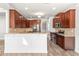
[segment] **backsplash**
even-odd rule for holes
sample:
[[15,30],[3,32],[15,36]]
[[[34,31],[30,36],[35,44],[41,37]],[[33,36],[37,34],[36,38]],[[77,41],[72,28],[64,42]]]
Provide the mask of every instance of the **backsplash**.
[[19,28],[11,29],[11,27],[9,32],[12,33],[24,33],[33,32],[33,29],[31,28]]
[[56,28],[55,30],[56,32],[63,31],[64,31],[64,35],[66,35],[69,36],[67,35],[71,36],[69,35],[74,36],[75,36],[75,29],[73,28]]

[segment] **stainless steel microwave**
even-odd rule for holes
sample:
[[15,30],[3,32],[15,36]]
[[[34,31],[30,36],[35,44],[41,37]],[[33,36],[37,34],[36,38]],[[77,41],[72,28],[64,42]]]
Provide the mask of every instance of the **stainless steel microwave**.
[[58,28],[62,27],[61,26],[61,24],[59,23],[55,23],[55,27]]

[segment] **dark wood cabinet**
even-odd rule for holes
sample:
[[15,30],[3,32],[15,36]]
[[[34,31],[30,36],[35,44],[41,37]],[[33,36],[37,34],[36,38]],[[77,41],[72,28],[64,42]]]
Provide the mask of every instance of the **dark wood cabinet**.
[[75,37],[67,37],[60,35],[57,34],[56,37],[56,44],[60,46],[62,48],[66,50],[74,50],[75,46]]
[[57,28],[75,28],[75,9],[71,9],[67,11],[63,13],[63,12],[60,13],[56,15],[54,19],[53,20],[53,28],[56,28],[56,23],[60,23],[60,27]]
[[65,15],[64,17],[64,13],[60,12],[62,13],[57,14],[53,20],[53,27],[56,28],[56,23],[59,23],[60,25],[60,27],[57,27],[60,28],[61,27],[62,28],[64,28],[64,21],[65,23],[64,19]]
[[51,27],[55,28],[55,22],[56,24],[55,19],[55,17],[52,22],[54,22],[52,24],[53,26]]
[[31,27],[37,24],[39,24],[38,21],[40,21],[36,19],[32,20],[28,20],[24,17],[18,12],[16,10],[10,9],[9,14],[10,12],[10,28],[33,28]]
[[64,18],[65,20],[65,14],[64,13],[60,13],[60,20],[59,18],[60,22],[61,28],[65,28],[65,23]]
[[10,17],[9,15],[10,19],[10,28],[28,28],[29,26],[29,21],[18,12],[16,10],[10,9],[9,11]]
[[56,26],[56,22],[57,24],[59,22],[59,18],[54,18],[53,21],[53,27],[56,28],[57,28]]
[[68,10],[66,13],[65,11],[65,27],[68,28],[75,28],[75,9],[70,9],[72,10]]
[[9,17],[10,21],[9,19],[10,23],[9,21],[10,27],[11,28],[15,28],[15,11],[13,10],[9,10]]
[[63,48],[64,48],[64,36],[57,35],[56,44]]
[[15,28],[21,28],[22,26],[21,27],[22,23],[21,22],[23,21],[19,20],[19,22],[17,19],[15,22]]

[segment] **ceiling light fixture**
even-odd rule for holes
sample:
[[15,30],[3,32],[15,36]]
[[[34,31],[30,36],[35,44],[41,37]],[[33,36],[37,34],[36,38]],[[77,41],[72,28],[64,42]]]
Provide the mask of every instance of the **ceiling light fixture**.
[[28,8],[25,8],[26,11]]
[[56,7],[51,8],[54,10],[56,10]]
[[38,17],[39,18],[41,18],[40,14]]
[[34,14],[34,15],[41,16],[45,15],[44,14],[43,12],[37,12],[35,13]]

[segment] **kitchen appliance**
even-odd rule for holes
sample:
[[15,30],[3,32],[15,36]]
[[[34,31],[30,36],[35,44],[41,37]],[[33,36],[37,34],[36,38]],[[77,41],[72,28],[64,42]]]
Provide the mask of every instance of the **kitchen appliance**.
[[59,22],[57,23],[55,23],[55,27],[57,28],[61,28],[61,23]]

